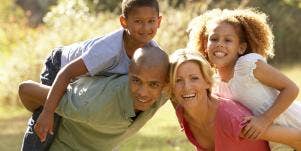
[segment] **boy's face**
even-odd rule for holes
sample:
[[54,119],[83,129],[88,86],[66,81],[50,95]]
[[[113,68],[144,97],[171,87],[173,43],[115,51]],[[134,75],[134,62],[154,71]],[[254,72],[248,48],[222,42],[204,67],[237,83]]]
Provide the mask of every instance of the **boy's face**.
[[166,75],[162,71],[155,68],[153,68],[139,67],[133,64],[130,66],[129,75],[129,83],[131,94],[133,98],[134,102],[134,108],[137,110],[145,111],[146,110],[161,96],[161,92],[166,85]]
[[135,41],[140,44],[144,45],[150,41],[155,35],[160,25],[161,20],[161,16],[157,16],[159,15],[156,10],[155,8],[145,6],[143,7],[139,7],[135,8],[129,12],[127,19],[123,16],[120,17],[120,22],[124,29],[126,29],[131,39]]

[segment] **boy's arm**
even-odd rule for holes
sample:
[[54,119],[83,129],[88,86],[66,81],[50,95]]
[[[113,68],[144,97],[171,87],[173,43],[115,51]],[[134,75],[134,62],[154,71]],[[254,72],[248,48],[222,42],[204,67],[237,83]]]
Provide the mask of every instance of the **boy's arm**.
[[275,118],[276,118],[288,108],[297,96],[299,90],[295,83],[279,71],[271,66],[259,60],[256,64],[256,68],[254,71],[254,76],[262,83],[268,86],[276,89],[280,91],[280,92],[273,105],[264,113],[261,116],[252,118],[249,123],[246,127],[246,131],[245,129],[244,134],[245,137],[254,139],[260,136],[265,130],[268,126],[272,124]]
[[54,112],[66,90],[67,87],[70,82],[70,80],[74,78],[87,73],[88,71],[85,65],[83,60],[81,58],[77,58],[68,64],[58,72],[56,79],[55,79],[52,87],[51,87],[46,100],[44,106],[43,110],[40,115],[35,126],[35,130],[37,134],[42,142],[45,141],[46,137],[48,133],[52,134],[53,118]]

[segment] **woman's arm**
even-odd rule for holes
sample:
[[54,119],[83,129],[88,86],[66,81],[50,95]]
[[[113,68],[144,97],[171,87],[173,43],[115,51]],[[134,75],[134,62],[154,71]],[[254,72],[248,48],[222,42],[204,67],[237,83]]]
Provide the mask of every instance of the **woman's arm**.
[[280,93],[276,99],[273,105],[264,113],[261,116],[252,118],[246,127],[246,131],[245,129],[244,134],[245,137],[254,139],[258,137],[264,132],[267,127],[273,123],[274,119],[275,119],[288,108],[297,96],[299,91],[299,90],[295,83],[279,71],[271,66],[261,61],[257,61],[259,62],[256,62],[256,69],[252,72],[254,72],[254,76],[262,83],[268,86],[276,89],[280,91]]

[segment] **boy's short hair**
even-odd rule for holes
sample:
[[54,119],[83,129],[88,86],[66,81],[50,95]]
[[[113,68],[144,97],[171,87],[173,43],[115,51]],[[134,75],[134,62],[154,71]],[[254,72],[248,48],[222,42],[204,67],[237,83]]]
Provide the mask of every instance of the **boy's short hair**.
[[122,14],[126,19],[128,16],[129,12],[133,10],[134,8],[146,6],[146,7],[150,7],[155,8],[159,16],[159,4],[157,0],[123,0],[122,3]]

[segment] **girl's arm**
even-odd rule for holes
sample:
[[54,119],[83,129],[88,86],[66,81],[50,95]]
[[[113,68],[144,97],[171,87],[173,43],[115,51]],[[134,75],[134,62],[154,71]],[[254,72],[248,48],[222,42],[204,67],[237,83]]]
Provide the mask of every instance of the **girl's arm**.
[[283,127],[278,125],[271,125],[271,126],[266,129],[266,130],[258,139],[266,140],[267,141],[271,141],[288,145],[292,147],[297,150],[301,150],[301,130],[299,129]]
[[276,89],[280,91],[280,92],[273,105],[264,113],[261,116],[257,117],[253,117],[248,124],[243,132],[245,137],[254,139],[259,137],[273,122],[275,118],[276,118],[288,108],[297,96],[299,90],[295,83],[279,71],[271,66],[261,61],[257,61],[256,64],[257,68],[253,71],[255,78],[257,78],[263,84]]

